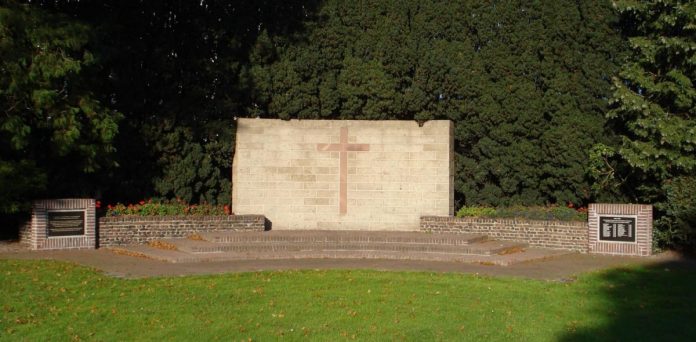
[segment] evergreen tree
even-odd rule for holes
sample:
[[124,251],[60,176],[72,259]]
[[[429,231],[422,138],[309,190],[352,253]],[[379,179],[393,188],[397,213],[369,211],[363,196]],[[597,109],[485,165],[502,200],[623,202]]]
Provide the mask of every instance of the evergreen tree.
[[[385,119],[416,120],[447,119],[454,120],[457,158],[456,188],[459,204],[529,204],[585,202],[592,196],[584,168],[590,147],[599,141],[611,146],[613,132],[604,126],[611,81],[624,52],[624,44],[616,30],[616,18],[609,1],[487,2],[470,0],[454,2],[377,0],[357,2],[336,1],[234,2],[53,1],[40,0],[28,5],[90,28],[89,48],[99,67],[90,69],[91,82],[86,82],[98,103],[106,103],[126,116],[113,143],[119,168],[100,170],[101,179],[82,178],[85,183],[101,184],[109,201],[138,199],[146,196],[181,197],[188,201],[228,202],[234,134],[233,116],[314,119]],[[110,153],[97,153],[107,159],[115,158]],[[32,169],[32,157],[22,167]]]
[[192,202],[226,203],[230,201],[231,156],[234,144],[234,116],[245,116],[245,108],[249,106],[248,93],[253,84],[247,83],[241,73],[249,58],[249,50],[264,29],[278,36],[301,30],[300,20],[309,17],[315,5],[313,1],[256,2],[107,0],[103,1],[38,1],[31,2],[45,9],[66,14],[95,26],[103,71],[108,80],[99,86],[98,92],[112,95],[112,105],[125,115],[116,142],[119,168],[104,174],[100,182],[108,187],[105,191],[106,201],[132,201],[151,196],[176,197]]
[[104,105],[105,98],[92,92],[91,85],[98,81],[94,76],[100,62],[88,47],[93,37],[89,26],[62,15],[53,14],[35,7],[7,2],[0,6],[0,119],[0,213],[14,213],[28,208],[30,200],[40,195],[63,196],[93,195],[98,189],[86,177],[102,168],[112,166],[113,141],[122,115]]
[[613,168],[607,163],[597,163],[595,169],[596,178],[616,176],[621,182],[622,190],[631,196],[632,200],[655,204],[659,214],[657,238],[662,245],[687,244],[696,245],[696,166],[696,63],[696,4],[692,1],[673,0],[615,1],[616,7],[621,16],[622,28],[634,53],[614,80],[613,108],[607,113],[612,125],[623,138],[617,149],[599,145],[596,149],[595,159],[618,157]]
[[610,95],[610,78],[617,70],[624,44],[615,29],[615,19],[609,2],[558,1],[541,3],[524,1],[504,2],[461,1],[452,2],[406,1],[325,2],[314,20],[305,20],[306,29],[294,35],[261,34],[251,53],[248,75],[253,86],[248,112],[254,116],[309,119],[390,119],[413,120],[448,119],[455,121],[458,162],[456,187],[459,203],[499,205],[586,202],[592,196],[585,168],[589,148],[598,141],[610,142],[612,134],[604,129],[607,99]]

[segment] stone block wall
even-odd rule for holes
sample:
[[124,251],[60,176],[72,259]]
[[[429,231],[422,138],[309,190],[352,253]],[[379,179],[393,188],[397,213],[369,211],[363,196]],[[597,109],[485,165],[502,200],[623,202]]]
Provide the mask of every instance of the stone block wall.
[[264,231],[267,225],[264,215],[232,215],[230,216],[129,216],[113,217],[103,217],[99,219],[98,233],[99,237],[99,246],[103,247],[133,244],[139,244],[163,238],[177,238],[186,237],[197,233],[221,231]]
[[584,222],[558,221],[544,221],[513,219],[487,218],[423,216],[421,220],[420,231],[438,233],[471,233],[487,235],[491,239],[523,242],[527,242],[530,246],[583,252],[588,252],[588,224]]
[[454,210],[453,173],[453,124],[449,121],[427,121],[421,127],[414,121],[304,120],[238,119],[237,124],[236,144],[233,165],[233,212],[241,214],[263,213],[273,224],[273,230],[292,229],[358,230],[419,230],[420,215],[452,215]]

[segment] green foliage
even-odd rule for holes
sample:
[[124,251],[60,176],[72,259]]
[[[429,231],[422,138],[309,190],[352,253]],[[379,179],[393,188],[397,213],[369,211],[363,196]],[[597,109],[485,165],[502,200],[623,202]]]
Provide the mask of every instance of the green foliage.
[[32,161],[26,160],[21,160],[12,162],[0,160],[0,213],[6,214],[11,213],[26,212],[30,209],[31,205],[30,199],[36,194],[41,192],[46,187],[46,175],[38,169]]
[[622,29],[628,37],[633,53],[614,80],[614,92],[612,98],[612,108],[607,114],[611,125],[623,139],[615,151],[606,151],[605,156],[610,157],[615,154],[618,159],[614,165],[608,164],[602,169],[600,165],[595,165],[596,173],[615,174],[615,183],[611,184],[601,181],[596,184],[601,188],[608,186],[619,186],[636,201],[654,203],[658,211],[658,222],[656,235],[662,247],[685,243],[684,238],[692,233],[681,217],[685,199],[696,196],[685,192],[694,191],[693,187],[684,185],[696,174],[696,76],[696,3],[692,1],[666,0],[662,1],[616,1],[615,5],[621,16]]
[[45,188],[49,184],[60,184],[64,187],[69,187],[82,175],[93,173],[99,169],[114,164],[111,155],[114,151],[113,142],[122,115],[101,104],[99,97],[92,93],[90,85],[97,81],[91,74],[98,62],[88,47],[91,37],[91,27],[62,15],[50,13],[33,6],[19,5],[11,1],[0,5],[0,187],[0,213],[16,212],[27,208],[30,200],[36,196],[47,192],[52,195],[62,194],[60,188]]
[[608,1],[498,2],[469,1],[451,2],[421,1],[382,1],[350,2],[329,0],[304,21],[305,29],[292,35],[276,35],[263,30],[250,54],[249,81],[253,86],[248,114],[263,117],[311,119],[391,119],[414,120],[449,119],[455,122],[457,160],[456,187],[458,201],[468,204],[507,205],[514,204],[577,203],[589,201],[591,194],[590,184],[585,174],[589,148],[595,143],[611,141],[604,128],[607,99],[610,95],[610,76],[616,72],[625,45],[615,28],[616,19]]
[[666,194],[666,198],[665,202],[659,205],[659,209],[665,213],[657,222],[657,225],[660,229],[656,232],[655,237],[659,245],[668,246],[677,246],[692,250],[696,250],[696,177],[680,177],[666,183],[664,189]]
[[496,209],[489,207],[473,207],[469,206],[460,208],[456,215],[458,217],[493,217],[496,213]]
[[517,218],[531,220],[548,220],[571,221],[587,221],[587,212],[586,208],[575,209],[568,207],[551,206],[547,207],[535,206],[519,206],[514,206],[493,208],[487,207],[462,207],[456,214],[457,217],[478,217],[501,218]]
[[185,1],[181,2],[104,0],[96,2],[80,1],[39,1],[36,5],[69,14],[94,25],[98,40],[96,47],[104,58],[100,61],[108,79],[100,91],[113,95],[113,106],[127,116],[120,128],[122,133],[118,138],[116,159],[121,167],[99,180],[108,186],[103,197],[127,202],[149,196],[178,197],[190,202],[229,203],[231,198],[230,187],[232,153],[234,145],[234,116],[245,116],[245,108],[249,106],[249,89],[255,86],[246,80],[251,46],[263,44],[262,38],[257,39],[261,28],[278,35],[299,30],[297,22],[311,14],[316,2],[297,0],[262,2]]
[[[363,2],[328,1],[240,2],[186,2],[60,1],[38,0],[26,5],[2,5],[0,28],[1,75],[0,109],[11,113],[0,118],[2,160],[13,164],[24,161],[45,175],[47,187],[28,188],[27,198],[43,193],[53,195],[83,193],[123,201],[152,196],[179,197],[188,202],[230,203],[231,156],[234,146],[234,116],[255,116],[288,119],[389,119],[412,120],[449,119],[455,121],[456,169],[456,197],[459,204],[506,206],[516,204],[585,203],[595,198],[635,198],[627,191],[637,178],[651,180],[643,171],[627,176],[608,150],[591,150],[592,145],[617,146],[613,132],[605,127],[611,80],[624,56],[627,45],[616,29],[618,23],[628,28],[630,20],[618,21],[609,1],[493,2],[470,0],[457,2],[376,0]],[[664,69],[660,76],[673,84],[654,94],[674,95],[676,109],[689,107],[691,74]],[[592,179],[618,175],[623,183],[611,184],[612,191],[592,192]],[[664,142],[684,153],[692,143],[675,143],[690,133],[682,130]],[[687,38],[663,43],[684,50],[678,57],[694,55]],[[625,163],[652,166],[652,162],[636,157]],[[13,166],[11,179],[21,183],[20,167]],[[598,168],[609,164],[619,171],[610,174]],[[688,167],[691,159],[684,157],[673,162]],[[631,140],[657,128],[645,128],[643,133],[631,133]],[[681,126],[671,124],[661,128],[670,133]],[[645,43],[639,39],[630,41],[636,46]],[[633,82],[619,83],[632,90]]]
[[696,80],[696,5],[691,1],[662,1],[624,2],[618,1],[617,7],[622,16],[634,54],[632,60],[625,64],[614,82],[615,90],[612,100],[613,108],[607,116],[622,123],[624,139],[619,154],[635,169],[661,182],[676,175],[694,172],[696,168],[696,90],[692,80]]
[[[187,202],[202,203],[216,203],[229,204],[231,197],[231,184],[230,179],[231,171],[227,171],[221,166],[231,167],[231,151],[232,141],[230,132],[215,140],[204,143],[196,143],[190,136],[185,135],[186,128],[176,128],[173,132],[162,137],[164,141],[156,141],[156,146],[166,148],[164,144],[172,144],[170,153],[164,154],[160,160],[162,167],[162,175],[154,178],[154,190],[162,197],[178,197]],[[224,142],[224,138],[230,139]]]
[[182,200],[178,199],[176,200],[168,200],[163,201],[159,200],[140,201],[139,203],[127,205],[119,203],[112,205],[108,205],[107,209],[106,216],[122,216],[126,215],[141,216],[182,216],[186,215],[203,216],[212,216],[227,215],[231,214],[229,205],[216,205],[204,203],[202,204],[189,204]]

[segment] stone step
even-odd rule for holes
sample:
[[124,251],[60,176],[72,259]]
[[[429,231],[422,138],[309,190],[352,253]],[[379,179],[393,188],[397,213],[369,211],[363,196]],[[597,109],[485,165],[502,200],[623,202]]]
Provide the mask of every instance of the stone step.
[[166,244],[176,246],[177,250],[190,253],[267,253],[274,252],[278,253],[297,252],[321,252],[346,251],[363,252],[367,253],[380,251],[389,252],[412,253],[434,253],[480,255],[489,255],[514,252],[524,248],[528,245],[523,243],[496,241],[486,241],[464,245],[439,244],[431,243],[416,243],[371,241],[367,242],[349,242],[332,240],[328,241],[290,242],[285,241],[255,242],[213,243],[205,241],[198,241],[183,239],[168,239],[162,241]]
[[535,248],[530,248],[518,253],[500,255],[496,254],[490,255],[481,255],[454,253],[420,252],[382,251],[306,251],[282,252],[232,252],[204,253],[188,253],[183,251],[154,248],[147,245],[130,245],[132,246],[114,247],[108,248],[117,253],[176,263],[217,262],[248,260],[304,259],[372,259],[405,260],[476,263],[487,265],[498,265],[505,266],[518,263],[545,259],[559,255],[569,252]]
[[216,243],[271,243],[275,242],[288,243],[384,243],[398,243],[449,245],[467,245],[488,240],[487,236],[479,234],[437,234],[418,232],[364,231],[340,231],[295,230],[289,231],[245,232],[215,232],[198,234],[203,240]]
[[190,238],[164,239],[153,242],[149,245],[136,245],[110,248],[118,253],[176,263],[215,262],[238,260],[339,258],[344,259],[384,259],[479,263],[495,265],[505,265],[515,262],[534,260],[568,252],[529,248],[523,243],[489,240],[484,235],[472,234],[434,234],[418,232],[387,232],[343,231],[272,231],[270,232],[227,232],[205,233]]

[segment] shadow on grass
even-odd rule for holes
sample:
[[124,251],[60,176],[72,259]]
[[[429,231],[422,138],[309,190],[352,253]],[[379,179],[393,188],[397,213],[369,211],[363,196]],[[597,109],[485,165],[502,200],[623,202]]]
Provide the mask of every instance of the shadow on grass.
[[662,263],[638,269],[619,269],[608,271],[599,277],[601,291],[598,295],[604,297],[603,304],[594,314],[607,320],[605,324],[594,328],[577,330],[562,337],[560,341],[587,341],[591,340],[630,341],[646,340],[651,341],[696,341],[696,259],[685,259],[680,261]]

